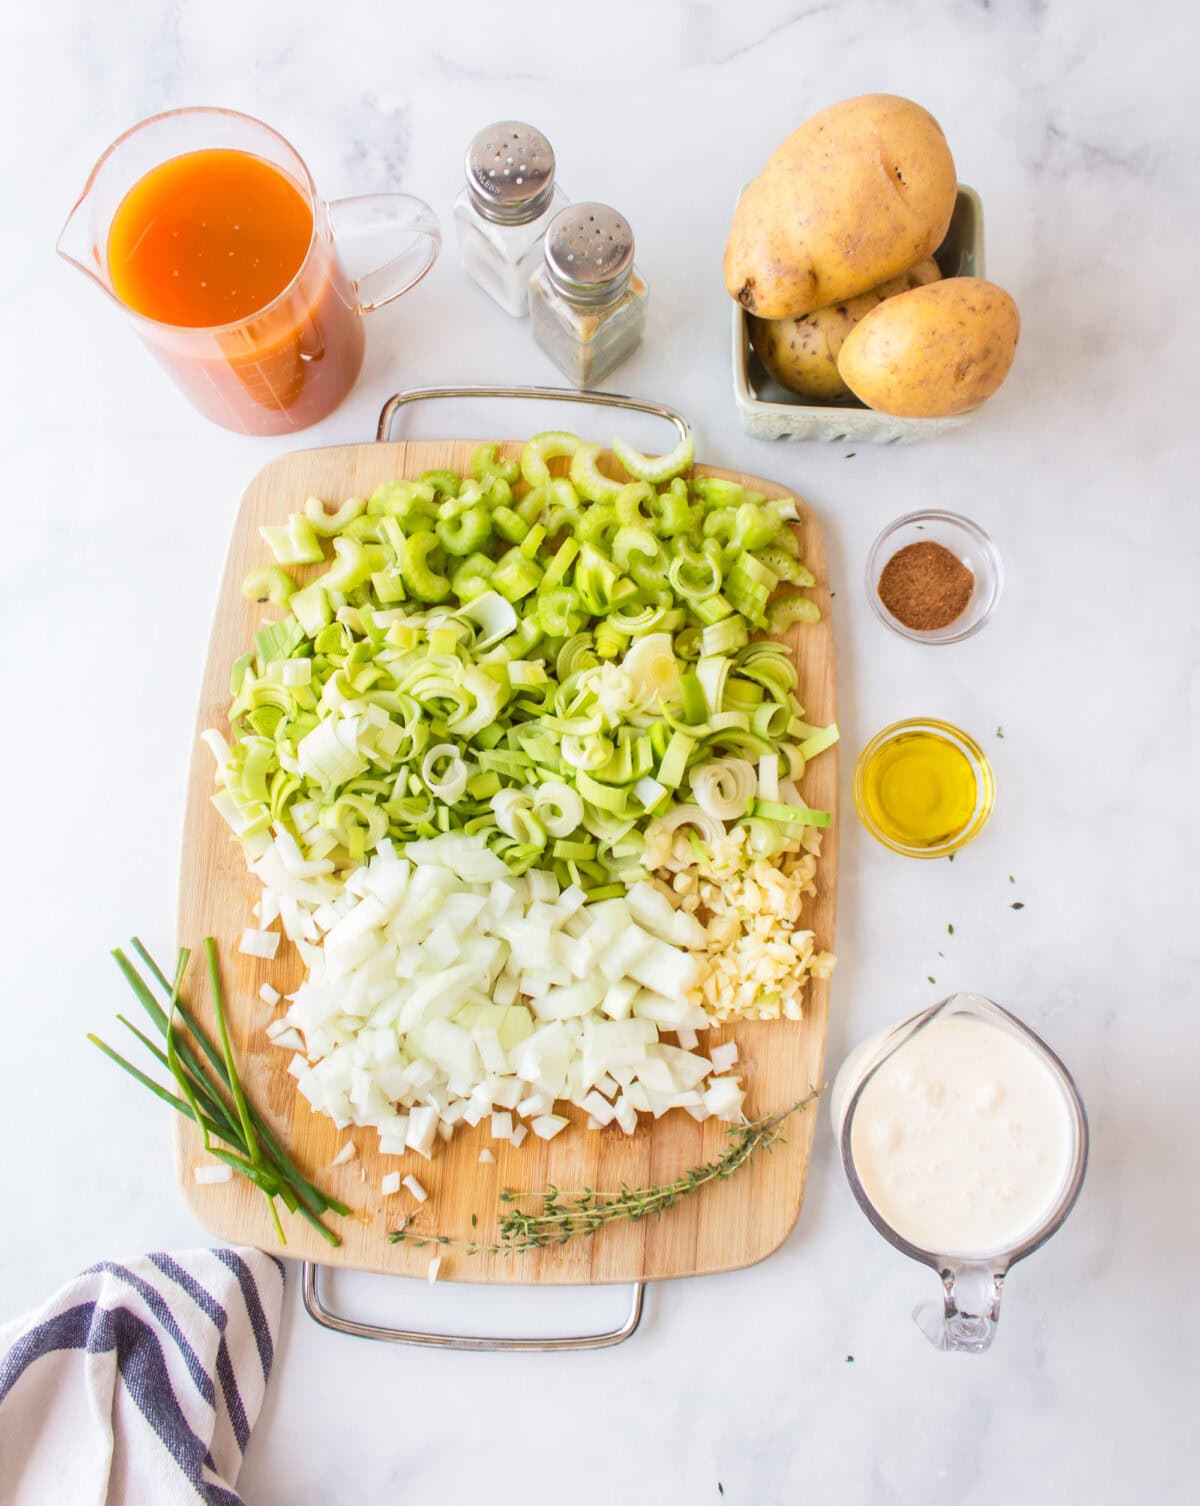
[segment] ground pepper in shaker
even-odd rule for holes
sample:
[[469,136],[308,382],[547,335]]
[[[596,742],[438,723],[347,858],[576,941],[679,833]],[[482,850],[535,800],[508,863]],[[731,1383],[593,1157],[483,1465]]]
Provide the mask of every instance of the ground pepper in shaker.
[[463,266],[470,276],[510,315],[521,318],[528,311],[528,286],[531,273],[540,260],[542,240],[551,219],[569,202],[555,181],[555,156],[549,140],[535,128],[521,121],[500,121],[487,126],[472,139],[465,158],[466,186],[455,201],[454,212]]
[[648,297],[647,287],[634,265],[634,236],[623,216],[608,206],[593,202],[569,206],[556,214],[546,232],[542,263],[530,278],[529,299],[531,331],[538,346],[575,385],[586,388],[603,378],[639,345],[644,331]]

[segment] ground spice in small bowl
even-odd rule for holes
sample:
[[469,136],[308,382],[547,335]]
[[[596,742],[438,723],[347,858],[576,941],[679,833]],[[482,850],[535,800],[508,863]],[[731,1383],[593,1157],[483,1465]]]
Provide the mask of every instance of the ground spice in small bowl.
[[912,631],[937,631],[947,627],[960,618],[970,602],[975,586],[975,575],[952,551],[930,539],[903,546],[888,560],[881,573],[877,588],[880,600],[891,615]]

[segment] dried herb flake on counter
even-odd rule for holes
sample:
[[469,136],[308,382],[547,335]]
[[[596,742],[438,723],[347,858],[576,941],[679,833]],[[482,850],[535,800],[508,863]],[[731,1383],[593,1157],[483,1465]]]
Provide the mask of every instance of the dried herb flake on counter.
[[904,546],[886,562],[876,588],[886,610],[906,627],[914,631],[937,631],[949,626],[961,616],[970,602],[975,583],[974,573],[948,549],[929,539]]

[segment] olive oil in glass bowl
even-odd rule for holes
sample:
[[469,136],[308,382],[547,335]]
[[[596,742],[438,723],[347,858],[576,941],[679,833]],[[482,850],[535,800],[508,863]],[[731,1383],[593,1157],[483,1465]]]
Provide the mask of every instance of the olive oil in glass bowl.
[[912,858],[944,857],[964,847],[986,824],[994,803],[995,781],[987,756],[973,738],[951,724],[928,717],[891,724],[871,739],[861,753],[856,767],[854,793],[858,812],[869,833],[893,851]]

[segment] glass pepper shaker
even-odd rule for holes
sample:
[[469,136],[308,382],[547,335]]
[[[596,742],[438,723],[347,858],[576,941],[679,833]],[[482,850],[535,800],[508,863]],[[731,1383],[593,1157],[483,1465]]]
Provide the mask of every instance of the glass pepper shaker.
[[575,385],[585,387],[602,379],[635,349],[643,337],[648,299],[647,287],[634,265],[634,236],[625,218],[608,206],[595,202],[568,206],[556,214],[546,233],[542,263],[530,278],[529,297],[531,331],[538,346]]
[[472,139],[465,158],[466,185],[455,201],[454,212],[462,260],[467,273],[510,315],[521,318],[528,310],[528,278],[540,259],[542,238],[552,218],[569,201],[555,182],[555,156],[549,140],[535,128],[521,121],[500,121],[487,126]]

